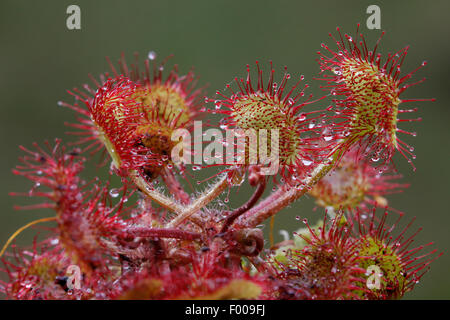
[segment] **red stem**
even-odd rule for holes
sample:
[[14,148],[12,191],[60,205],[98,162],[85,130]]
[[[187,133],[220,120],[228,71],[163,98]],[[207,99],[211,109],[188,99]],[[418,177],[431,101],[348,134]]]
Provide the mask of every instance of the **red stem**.
[[262,179],[252,196],[248,201],[248,202],[233,211],[226,219],[223,225],[221,232],[222,233],[226,232],[236,219],[244,213],[251,209],[257,202],[260,199],[264,192],[266,187],[266,180]]

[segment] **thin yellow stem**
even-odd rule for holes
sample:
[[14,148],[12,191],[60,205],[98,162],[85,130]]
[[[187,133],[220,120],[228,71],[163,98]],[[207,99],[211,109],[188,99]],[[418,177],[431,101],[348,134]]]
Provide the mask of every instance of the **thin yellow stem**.
[[49,217],[36,220],[31,222],[20,228],[16,231],[13,234],[7,241],[0,252],[0,258],[1,258],[10,244],[21,232],[30,227],[36,224],[43,222],[52,221],[56,221],[57,219],[56,215],[55,217]]

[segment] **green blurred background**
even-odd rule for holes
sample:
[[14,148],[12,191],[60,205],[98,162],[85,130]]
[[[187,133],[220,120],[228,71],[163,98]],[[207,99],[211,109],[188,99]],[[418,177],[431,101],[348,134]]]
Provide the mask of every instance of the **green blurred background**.
[[[380,31],[366,29],[366,8],[373,3],[381,6],[381,27],[388,32],[382,41],[380,53],[395,51],[407,45],[412,46],[403,67],[403,71],[412,70],[424,60],[429,62],[427,67],[419,71],[416,78],[428,77],[426,82],[407,91],[403,98],[437,98],[436,102],[415,103],[423,121],[407,128],[418,132],[417,138],[404,138],[415,146],[417,157],[415,163],[418,169],[414,174],[404,159],[397,158],[398,169],[412,186],[405,192],[388,198],[392,207],[405,211],[409,217],[417,216],[415,227],[422,226],[424,230],[417,237],[415,243],[420,244],[432,241],[446,254],[434,263],[430,271],[412,293],[405,297],[411,299],[450,299],[450,244],[449,185],[450,181],[449,168],[450,110],[449,106],[450,52],[449,1],[259,1],[114,1],[110,0],[80,1],[41,1],[1,0],[0,5],[0,95],[1,117],[0,200],[4,207],[0,217],[0,244],[4,243],[12,232],[27,222],[51,214],[45,211],[13,211],[13,205],[28,203],[27,199],[8,197],[9,191],[25,191],[31,186],[28,181],[11,173],[19,154],[18,145],[31,146],[32,142],[59,137],[70,140],[64,133],[67,129],[63,122],[73,120],[74,112],[57,106],[57,100],[74,101],[65,90],[88,82],[88,73],[96,75],[108,70],[105,55],[115,59],[123,52],[131,62],[135,51],[145,57],[150,50],[155,50],[160,58],[173,53],[183,73],[193,65],[203,84],[209,84],[208,92],[211,97],[217,89],[221,90],[236,76],[244,76],[246,64],[259,60],[264,64],[272,59],[278,71],[287,64],[289,72],[295,76],[304,74],[316,95],[320,94],[317,83],[311,81],[319,69],[315,60],[322,41],[332,44],[327,34],[339,26],[346,32],[353,33],[359,21],[372,49]],[[312,199],[304,198],[279,214],[275,223],[276,229],[294,230],[302,226],[294,218],[298,215],[315,220],[322,216],[322,212],[313,212],[314,204]],[[66,27],[66,7],[74,3],[81,7],[81,30],[70,31]],[[233,194],[230,201],[237,206],[249,196],[249,189],[244,187],[238,194]],[[35,232],[29,230],[18,237],[17,244],[30,243]],[[94,168],[86,174],[97,174]],[[276,233],[276,240],[282,239]]]

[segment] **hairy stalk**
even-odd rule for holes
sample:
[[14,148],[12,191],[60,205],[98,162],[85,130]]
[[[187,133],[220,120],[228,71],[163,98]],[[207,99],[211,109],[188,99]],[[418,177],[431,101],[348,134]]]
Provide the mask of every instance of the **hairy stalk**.
[[228,184],[226,175],[222,176],[218,182],[206,192],[205,192],[186,208],[152,188],[146,180],[135,170],[130,173],[130,177],[139,189],[151,199],[166,209],[176,213],[178,215],[165,227],[172,228],[178,226],[187,219],[191,219],[195,223],[201,226],[201,219],[194,214],[216,198],[224,191]]
[[332,160],[327,164],[323,163],[317,166],[313,171],[310,177],[306,178],[303,182],[304,186],[300,189],[294,188],[289,189],[285,186],[273,193],[257,205],[248,211],[236,221],[236,226],[243,228],[252,228],[264,222],[264,221],[272,216],[301,197],[323,177],[331,170],[334,168],[336,163],[342,155],[341,152],[336,152],[330,160]]
[[167,209],[178,214],[182,214],[183,210],[182,206],[177,203],[176,202],[157,191],[152,187],[149,184],[144,177],[143,177],[135,170],[131,171],[129,176],[139,189],[150,198],[166,209]]
[[193,215],[204,207],[220,195],[228,186],[227,175],[225,174],[210,188],[201,195],[194,201],[180,214],[179,214],[171,221],[165,226],[168,228],[173,228],[178,226],[182,223],[187,219],[191,218]]
[[174,195],[175,198],[185,205],[190,203],[190,199],[189,194],[185,192],[177,178],[175,176],[173,172],[174,171],[169,170],[166,168],[161,176],[168,189],[170,193]]

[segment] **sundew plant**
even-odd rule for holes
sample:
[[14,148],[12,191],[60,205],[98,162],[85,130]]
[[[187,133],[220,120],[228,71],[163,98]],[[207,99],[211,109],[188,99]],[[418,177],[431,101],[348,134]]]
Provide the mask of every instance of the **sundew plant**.
[[[143,62],[137,55],[131,64],[122,56],[116,64],[108,58],[110,70],[77,88],[67,91],[70,95],[57,105],[74,110],[73,117],[67,124],[76,141],[68,144],[59,139],[21,148],[23,155],[13,173],[31,181],[31,187],[25,192],[15,192],[10,195],[37,198],[36,203],[19,210],[52,209],[54,214],[27,224],[12,234],[0,253],[3,265],[1,270],[10,279],[0,283],[0,290],[11,299],[322,299],[398,299],[415,287],[440,253],[431,243],[419,244],[413,242],[418,231],[408,213],[389,207],[389,194],[406,191],[407,186],[394,164],[393,156],[414,166],[414,148],[406,142],[417,133],[403,129],[402,123],[421,121],[413,115],[418,106],[434,100],[414,98],[413,86],[424,80],[417,77],[425,63],[406,73],[400,68],[407,57],[408,47],[385,54],[381,43],[382,35],[375,44],[368,44],[359,30],[349,36],[338,28],[327,44],[323,43],[317,56],[319,71],[311,80],[323,89],[323,96],[312,97],[303,76],[296,78],[286,69],[278,74],[270,61],[260,61],[247,65],[244,76],[224,80],[225,88],[209,95],[192,70],[182,75],[171,57],[160,60],[152,50]],[[289,239],[279,243],[264,238],[262,226],[304,195],[315,198],[317,221],[310,223],[298,212],[298,229]],[[37,224],[48,229],[27,247],[16,246],[14,240],[24,230]],[[238,192],[245,182],[254,190],[244,203],[231,203],[227,195]],[[84,178],[83,171],[86,166],[107,168],[108,178]],[[215,172],[205,180],[198,174],[202,171]]]

